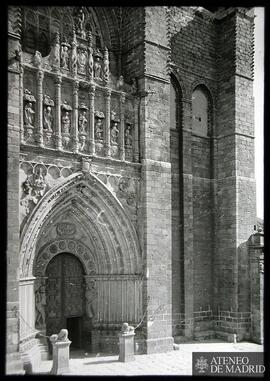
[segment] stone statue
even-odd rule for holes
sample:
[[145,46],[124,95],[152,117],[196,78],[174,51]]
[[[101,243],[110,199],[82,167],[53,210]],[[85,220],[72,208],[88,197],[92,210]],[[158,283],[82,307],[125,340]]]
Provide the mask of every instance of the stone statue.
[[85,73],[86,63],[87,59],[85,50],[81,49],[80,48],[78,55],[78,67],[79,71]]
[[36,290],[35,295],[35,301],[36,317],[35,324],[37,328],[42,327],[42,329],[45,323],[45,312],[46,298],[45,287],[46,286],[42,285]]
[[117,90],[122,90],[124,85],[124,77],[121,75],[117,81],[116,86]]
[[137,94],[138,90],[136,78],[133,78],[132,81],[131,90],[132,94],[135,94],[133,95]]
[[33,187],[35,194],[35,196],[40,197],[41,197],[44,195],[46,187],[47,186],[42,173],[40,167],[34,175],[34,182]]
[[76,22],[77,32],[80,37],[84,38],[86,37],[85,28],[84,30],[84,25],[85,17],[84,12],[82,7],[80,7],[76,16]]
[[79,116],[79,123],[78,121],[79,127],[79,132],[82,133],[86,133],[86,130],[85,129],[87,125],[86,110],[82,110]]
[[52,130],[52,123],[53,119],[52,112],[52,107],[48,105],[47,105],[44,110],[43,121],[43,128],[48,131],[51,132]]
[[52,343],[61,342],[65,342],[69,341],[68,336],[68,330],[66,329],[61,329],[59,333],[58,334],[54,334],[50,336],[50,340]]
[[70,130],[70,116],[68,111],[65,111],[64,115],[62,117],[62,132],[66,134],[69,134]]
[[24,114],[25,116],[25,125],[28,126],[33,126],[33,124],[34,116],[35,112],[32,107],[32,103],[31,102],[27,102],[25,106]]
[[66,329],[61,329],[58,335],[58,340],[56,341],[59,341],[64,342],[69,341],[68,336],[68,330]]
[[92,304],[93,302],[96,298],[98,294],[96,289],[95,287],[95,283],[96,282],[92,281],[87,284],[86,285],[86,290],[85,294],[86,300],[86,311],[87,315],[89,318],[93,318],[95,314],[93,308]]
[[41,65],[42,57],[41,53],[38,51],[36,51],[34,56],[33,58],[33,62],[34,66],[39,67]]
[[64,70],[68,70],[68,64],[69,52],[68,54],[69,49],[67,44],[62,44],[61,49],[61,66]]
[[27,195],[29,195],[31,193],[32,189],[32,185],[29,179],[29,178],[28,174],[27,177],[25,181],[22,185],[24,193]]
[[132,146],[132,136],[131,125],[129,124],[127,124],[125,132],[125,145],[128,146]]
[[125,322],[124,324],[123,322],[121,329],[121,333],[124,334],[134,333],[134,327],[129,325],[129,324]]
[[102,119],[100,119],[98,118],[96,122],[95,129],[95,138],[98,140],[102,140],[103,138],[103,132]]
[[111,142],[113,143],[117,143],[118,133],[119,135],[118,123],[114,121],[113,120],[113,124],[111,130]]
[[94,77],[97,78],[101,78],[101,60],[99,56],[97,56],[94,64]]

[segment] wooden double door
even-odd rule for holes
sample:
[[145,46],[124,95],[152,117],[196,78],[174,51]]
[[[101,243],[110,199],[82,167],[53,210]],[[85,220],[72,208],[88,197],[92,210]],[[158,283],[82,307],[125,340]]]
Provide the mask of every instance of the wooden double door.
[[73,254],[67,253],[61,253],[54,257],[49,263],[46,270],[47,281],[46,286],[46,334],[49,335],[57,333],[63,328],[67,328],[69,332],[69,339],[72,341],[71,348],[82,348],[82,329],[85,299],[84,282],[84,271],[81,263]]

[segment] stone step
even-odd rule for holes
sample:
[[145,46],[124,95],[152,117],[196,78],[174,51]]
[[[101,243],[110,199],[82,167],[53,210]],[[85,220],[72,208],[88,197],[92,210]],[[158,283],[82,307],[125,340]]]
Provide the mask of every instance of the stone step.
[[215,331],[209,330],[206,330],[202,331],[194,332],[194,340],[202,340],[211,339],[215,338]]

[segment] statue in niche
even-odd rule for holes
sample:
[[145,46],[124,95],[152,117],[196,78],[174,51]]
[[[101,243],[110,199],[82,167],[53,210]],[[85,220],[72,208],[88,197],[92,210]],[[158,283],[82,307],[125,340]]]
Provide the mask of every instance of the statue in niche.
[[101,78],[101,71],[102,67],[101,66],[101,59],[99,51],[97,54],[96,52],[96,58],[94,64],[94,77],[97,78]]
[[96,288],[95,281],[91,281],[86,284],[86,290],[85,294],[86,300],[86,311],[87,315],[89,318],[93,318],[95,314],[93,308],[93,302],[97,297],[98,294]]
[[35,304],[36,314],[36,318],[35,322],[36,328],[43,328],[45,323],[45,314],[46,298],[46,294],[45,287],[46,286],[42,285],[36,290],[35,295]]
[[122,90],[124,86],[124,77],[121,75],[117,81],[116,86],[117,90]]
[[81,113],[80,111],[79,119],[79,123],[78,121],[79,127],[79,132],[83,134],[87,133],[86,132],[85,127],[86,129],[87,124],[87,120],[88,121],[86,117],[86,109],[82,109]]
[[131,92],[133,95],[137,94],[138,90],[137,82],[136,78],[134,78],[132,79]]
[[85,150],[86,146],[86,135],[80,135],[79,140],[80,141],[79,146],[79,150],[83,152]]
[[38,67],[41,66],[42,56],[40,52],[38,51],[36,51],[34,56],[33,58],[33,62],[34,66]]
[[61,66],[64,70],[68,70],[68,66],[69,52],[69,47],[70,45],[66,43],[62,43],[61,48]]
[[118,123],[117,121],[113,121],[113,124],[111,128],[111,143],[116,143],[117,145],[117,139],[119,134]]
[[25,106],[24,114],[25,116],[25,125],[28,126],[33,126],[34,118],[35,110],[34,112],[32,105],[33,107],[32,102],[27,102]]
[[132,133],[131,124],[129,123],[127,123],[125,133],[125,145],[128,146],[132,146]]
[[102,140],[103,138],[103,130],[102,119],[98,118],[96,122],[95,129],[95,138],[98,140]]
[[65,110],[64,114],[62,116],[62,132],[66,134],[69,134],[70,130],[70,122],[71,124],[70,118],[69,111]]
[[52,112],[52,107],[48,105],[47,105],[44,110],[44,115],[43,128],[48,131],[51,132],[52,130],[52,123],[53,119]]
[[86,63],[87,59],[86,55],[86,51],[84,49],[80,49],[78,55],[78,67],[79,71],[85,73]]
[[80,37],[85,38],[86,36],[84,24],[85,20],[85,16],[84,14],[83,7],[80,7],[75,18],[77,33]]

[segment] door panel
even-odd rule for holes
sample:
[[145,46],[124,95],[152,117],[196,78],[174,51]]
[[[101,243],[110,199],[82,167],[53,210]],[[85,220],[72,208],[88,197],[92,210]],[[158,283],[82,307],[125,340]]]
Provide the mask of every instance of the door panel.
[[83,315],[83,302],[84,298],[83,277],[83,269],[81,264],[75,256],[67,253],[63,253],[58,255],[51,260],[46,269],[47,282],[46,289],[46,318],[47,336],[58,332],[63,328],[67,328],[67,318],[69,318]]

